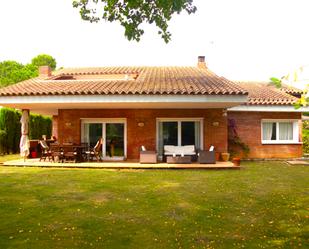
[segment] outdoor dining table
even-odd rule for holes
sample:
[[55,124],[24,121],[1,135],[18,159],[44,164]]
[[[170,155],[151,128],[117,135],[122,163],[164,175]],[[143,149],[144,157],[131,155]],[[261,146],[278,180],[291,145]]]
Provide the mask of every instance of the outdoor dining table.
[[84,161],[83,154],[83,150],[88,148],[84,145],[66,144],[56,144],[58,145],[53,144],[53,148],[54,147],[58,146],[56,147],[60,148],[61,151],[66,152],[64,151],[69,151],[77,154],[74,155],[75,161],[76,162],[82,162]]

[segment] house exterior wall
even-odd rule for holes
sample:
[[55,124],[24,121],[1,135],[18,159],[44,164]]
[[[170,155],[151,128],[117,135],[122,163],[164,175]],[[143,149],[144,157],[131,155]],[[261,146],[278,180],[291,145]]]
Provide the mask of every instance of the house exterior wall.
[[[228,119],[234,119],[236,124],[236,129],[239,136],[242,141],[249,146],[250,150],[248,157],[251,158],[296,158],[302,156],[302,144],[262,144],[261,139],[261,123],[262,119],[296,119],[301,120],[301,113],[265,112],[228,112]],[[302,129],[301,121],[299,121],[299,141],[302,141],[301,133]]]
[[[203,138],[204,142],[204,148],[209,148],[210,145],[214,145],[218,152],[227,152],[227,117],[223,113],[223,109],[84,109],[72,110],[63,109],[58,111],[58,139],[60,143],[66,142],[81,143],[81,118],[126,118],[127,126],[127,159],[138,159],[140,146],[144,145],[149,150],[156,150],[156,118],[203,118],[204,130]],[[137,125],[141,122],[145,123],[142,128]]]
[[57,115],[53,115],[52,118],[52,135],[55,136],[58,140],[58,117]]

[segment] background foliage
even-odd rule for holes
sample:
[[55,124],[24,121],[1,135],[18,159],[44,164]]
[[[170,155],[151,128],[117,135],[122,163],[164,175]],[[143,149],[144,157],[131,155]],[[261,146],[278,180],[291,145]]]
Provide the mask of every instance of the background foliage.
[[308,153],[309,155],[309,121],[307,120],[305,121],[303,121],[303,134],[302,132],[303,138],[303,151],[304,153]]
[[38,74],[38,68],[35,66],[31,64],[24,65],[15,61],[2,61],[4,62],[0,62],[0,87],[2,87],[17,83],[18,82],[32,78],[37,76]]
[[231,158],[236,157],[242,157],[246,158],[250,152],[250,149],[248,145],[242,141],[238,134],[237,129],[236,121],[233,119],[228,119],[228,151],[230,154]]
[[193,0],[129,0],[125,1],[121,0],[75,0],[73,3],[73,7],[78,8],[82,19],[86,21],[95,22],[102,20],[112,22],[118,22],[125,30],[125,37],[129,40],[139,41],[144,32],[143,28],[141,26],[145,23],[154,25],[159,29],[158,33],[165,42],[169,42],[171,38],[171,34],[168,30],[168,24],[174,14],[178,14],[184,11],[189,14],[194,13],[198,9],[193,4]]
[[[18,153],[19,149],[19,145],[21,129],[20,120],[21,116],[21,112],[13,109],[5,108],[1,108],[0,111],[0,154]],[[30,133],[29,135],[30,139],[38,139],[42,137],[42,135],[47,135],[47,137],[51,137],[52,123],[51,118],[38,115],[31,115],[29,125]]]
[[45,54],[40,54],[32,59],[31,64],[38,68],[40,66],[48,66],[53,70],[57,69],[56,68],[56,60],[52,56]]
[[24,65],[21,63],[14,61],[11,60],[0,62],[0,87],[3,87],[14,84],[18,82],[22,81],[38,76],[38,67],[44,65],[48,65],[54,70],[56,67],[56,61],[52,56],[44,54],[42,54],[33,58],[31,63],[29,64]]

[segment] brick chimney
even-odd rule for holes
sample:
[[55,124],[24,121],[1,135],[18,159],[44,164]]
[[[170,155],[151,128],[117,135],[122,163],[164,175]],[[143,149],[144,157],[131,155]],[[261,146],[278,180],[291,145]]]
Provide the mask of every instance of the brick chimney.
[[52,75],[52,71],[50,67],[48,66],[39,66],[39,76],[42,77],[50,77]]
[[207,66],[205,60],[205,56],[198,56],[198,63],[197,64],[198,68],[203,69],[207,69]]

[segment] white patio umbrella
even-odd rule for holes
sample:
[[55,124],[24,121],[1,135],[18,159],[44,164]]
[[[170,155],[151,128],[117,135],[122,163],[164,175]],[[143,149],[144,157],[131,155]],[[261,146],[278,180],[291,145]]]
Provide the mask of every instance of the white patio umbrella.
[[29,131],[29,111],[27,110],[23,110],[22,113],[21,119],[20,120],[21,126],[21,130],[20,149],[20,154],[24,159],[24,161],[29,154],[30,152],[30,143],[28,135]]

